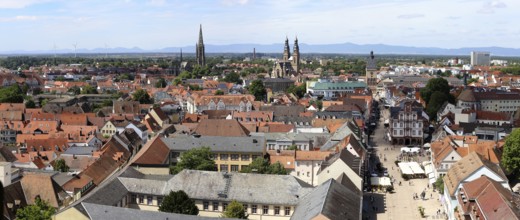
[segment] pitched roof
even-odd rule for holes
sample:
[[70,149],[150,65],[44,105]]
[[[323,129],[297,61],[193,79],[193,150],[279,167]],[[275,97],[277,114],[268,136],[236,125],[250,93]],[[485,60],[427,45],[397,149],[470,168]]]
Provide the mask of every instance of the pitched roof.
[[502,112],[486,111],[477,111],[477,115],[476,116],[477,120],[485,120],[504,121],[509,121],[511,118],[511,114],[506,112]]
[[195,128],[194,133],[205,136],[220,136],[231,137],[248,136],[250,131],[241,124],[241,123],[236,120],[214,119],[205,119],[198,123],[198,126]]
[[474,172],[483,167],[485,167],[492,171],[497,175],[501,177],[503,180],[507,180],[507,178],[502,170],[498,164],[495,164],[485,159],[484,159],[475,152],[471,152],[471,153],[454,164],[449,170],[447,174],[444,178],[444,183],[448,188],[448,192],[453,197],[459,185],[460,184],[474,173]]
[[465,90],[461,92],[459,96],[457,98],[458,100],[466,102],[476,102],[477,100],[472,89],[465,89]]
[[173,138],[162,138],[162,141],[167,145],[170,150],[180,151],[184,151],[189,150],[193,148],[204,147],[208,147],[214,152],[236,152],[263,153],[265,148],[264,144],[265,142],[264,138],[260,137],[233,137],[211,136],[203,136],[199,137],[189,136],[184,135]]
[[36,196],[40,196],[41,199],[48,202],[52,207],[58,208],[61,204],[61,200],[65,198],[60,199],[59,194],[63,195],[64,191],[52,178],[50,174],[43,174],[32,173],[28,174],[25,174],[21,181],[20,181],[24,192],[27,203],[30,205],[34,204]]
[[314,151],[296,151],[296,161],[323,161],[329,156],[334,152],[326,151],[328,152]]
[[310,193],[305,196],[298,204],[290,220],[316,219],[320,218],[334,220],[354,220],[361,219],[361,195],[354,190],[350,189],[334,180],[335,179],[330,179],[317,187]]
[[132,164],[139,164],[154,165],[163,164],[167,162],[169,155],[170,148],[165,144],[160,137],[162,135],[158,135],[146,143],[143,147],[134,157]]
[[515,199],[512,197],[519,197],[510,191],[502,186],[501,184],[486,176],[482,176],[472,181],[465,183],[462,186],[464,192],[467,200],[462,202],[460,197],[459,200],[459,204],[461,205],[463,214],[470,214],[473,210],[478,208],[481,215],[482,215],[487,219],[516,219],[520,218],[520,211],[519,204],[515,204]]

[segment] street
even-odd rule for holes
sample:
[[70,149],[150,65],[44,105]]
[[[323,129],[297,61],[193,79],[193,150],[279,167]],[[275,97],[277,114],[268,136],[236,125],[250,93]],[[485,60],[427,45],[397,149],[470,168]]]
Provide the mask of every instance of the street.
[[[418,179],[411,179],[408,181],[403,179],[395,162],[399,156],[401,146],[397,145],[393,146],[384,138],[386,134],[386,129],[383,125],[383,121],[389,118],[389,110],[383,109],[381,112],[380,122],[371,139],[370,145],[374,148],[373,152],[375,159],[380,161],[383,167],[387,169],[390,177],[395,179],[394,185],[394,190],[392,193],[378,192],[365,192],[364,199],[364,209],[368,214],[363,219],[391,220],[412,219],[420,219],[421,215],[419,211],[419,207],[424,207],[425,219],[443,219],[443,216],[437,214],[438,210],[442,210],[438,192],[433,192],[433,187],[428,185],[428,178]],[[420,163],[425,160],[428,160],[428,156],[420,156],[415,158]],[[423,191],[426,199],[415,198],[415,195],[420,196]],[[376,167],[376,164],[370,164],[369,167]]]

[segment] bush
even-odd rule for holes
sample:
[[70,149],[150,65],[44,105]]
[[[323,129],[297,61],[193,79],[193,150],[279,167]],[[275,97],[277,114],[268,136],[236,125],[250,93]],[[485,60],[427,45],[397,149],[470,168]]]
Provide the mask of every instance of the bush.
[[418,209],[422,218],[426,217],[425,216],[425,208],[421,206],[419,206]]

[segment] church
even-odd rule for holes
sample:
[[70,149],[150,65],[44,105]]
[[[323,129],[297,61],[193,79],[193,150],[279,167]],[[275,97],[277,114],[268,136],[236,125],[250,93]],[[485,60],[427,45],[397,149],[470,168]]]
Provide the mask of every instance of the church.
[[291,55],[288,38],[286,38],[282,60],[279,60],[274,63],[273,69],[271,74],[271,78],[284,78],[299,74],[300,70],[300,55],[297,37],[294,42],[293,51],[292,57]]

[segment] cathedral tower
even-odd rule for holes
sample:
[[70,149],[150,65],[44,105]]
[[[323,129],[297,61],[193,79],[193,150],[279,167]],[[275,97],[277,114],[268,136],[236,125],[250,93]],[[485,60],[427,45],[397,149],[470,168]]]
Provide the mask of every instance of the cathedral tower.
[[366,71],[366,83],[368,87],[369,88],[374,92],[376,91],[377,81],[377,74],[376,72],[378,71],[377,66],[376,60],[374,55],[373,51],[371,51],[370,56],[367,60]]
[[196,45],[196,60],[198,65],[203,66],[205,65],[205,47],[203,41],[202,26],[200,25],[199,37],[198,42]]
[[296,37],[294,42],[293,51],[293,55],[291,63],[293,67],[294,70],[298,73],[299,73],[300,68],[300,57],[298,41],[297,37]]
[[286,37],[284,49],[283,58],[282,60],[284,61],[288,61],[290,57],[290,51],[288,38]]

